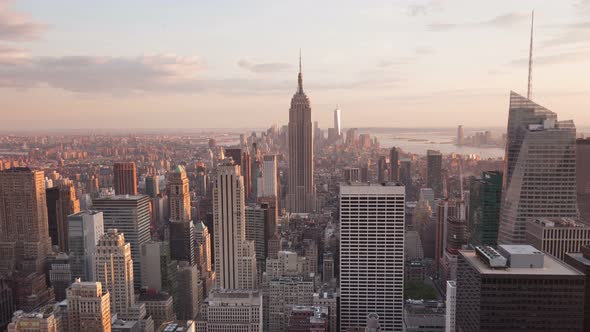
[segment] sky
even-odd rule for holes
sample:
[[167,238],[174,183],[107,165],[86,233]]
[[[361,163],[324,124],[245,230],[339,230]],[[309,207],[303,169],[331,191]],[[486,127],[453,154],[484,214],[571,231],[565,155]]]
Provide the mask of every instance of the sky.
[[274,0],[164,0],[90,1],[68,0],[0,0],[0,130],[166,128],[260,128],[287,123],[290,100],[296,90],[299,50],[302,54],[304,89],[311,100],[312,116],[324,128],[332,126],[332,111],[337,107],[342,109],[342,127],[453,127],[459,124],[469,127],[506,127],[510,89],[526,95],[531,13],[535,9],[533,100],[557,113],[560,120],[573,119],[578,127],[590,127],[590,0],[498,0],[494,1],[466,0],[367,1],[349,0]]

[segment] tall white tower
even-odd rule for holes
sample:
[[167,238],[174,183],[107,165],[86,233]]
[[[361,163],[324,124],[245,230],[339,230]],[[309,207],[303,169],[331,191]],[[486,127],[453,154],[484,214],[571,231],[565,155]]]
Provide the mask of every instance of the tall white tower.
[[404,221],[405,187],[391,184],[377,184],[356,183],[348,185],[340,185],[340,223],[341,227],[340,248],[340,289],[341,293],[340,310],[340,323],[342,331],[365,326],[369,314],[377,314],[383,331],[402,331],[403,325],[404,249]]
[[341,110],[338,108],[337,107],[334,111],[334,127],[335,131],[339,138],[341,135]]
[[213,193],[214,241],[216,284],[217,288],[226,289],[254,289],[257,285],[257,275],[255,250],[253,241],[246,241],[245,230],[245,206],[244,185],[239,166],[228,160],[217,167],[217,173]]

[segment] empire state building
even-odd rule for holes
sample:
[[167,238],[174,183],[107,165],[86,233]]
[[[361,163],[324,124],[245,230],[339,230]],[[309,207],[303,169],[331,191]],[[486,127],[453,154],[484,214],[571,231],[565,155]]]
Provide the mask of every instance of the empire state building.
[[289,164],[288,181],[287,208],[289,212],[303,213],[307,213],[315,211],[314,159],[311,113],[310,100],[303,91],[301,67],[301,56],[299,62],[298,88],[291,101],[291,106],[289,112],[288,140],[289,146]]

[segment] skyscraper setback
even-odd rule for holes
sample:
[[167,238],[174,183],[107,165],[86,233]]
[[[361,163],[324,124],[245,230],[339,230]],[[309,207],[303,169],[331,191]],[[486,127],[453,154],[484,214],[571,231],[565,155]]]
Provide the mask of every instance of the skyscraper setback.
[[289,112],[289,125],[288,130],[289,138],[288,142],[289,146],[289,163],[288,182],[287,207],[290,212],[296,212],[307,213],[315,210],[314,160],[313,141],[310,100],[304,92],[303,88],[301,66],[301,57],[300,62],[298,80],[298,89],[291,101],[291,106]]

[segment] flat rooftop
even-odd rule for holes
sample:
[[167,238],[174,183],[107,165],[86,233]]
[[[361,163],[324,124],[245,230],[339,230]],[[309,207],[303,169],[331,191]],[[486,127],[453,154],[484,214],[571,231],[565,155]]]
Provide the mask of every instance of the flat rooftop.
[[548,255],[544,255],[544,263],[542,268],[513,268],[509,267],[503,268],[491,268],[484,262],[476,256],[475,251],[471,250],[460,250],[459,253],[465,258],[468,263],[476,269],[479,273],[489,275],[536,275],[540,276],[544,275],[549,276],[582,276],[582,273],[562,262]]
[[539,255],[543,254],[543,253],[534,247],[529,245],[498,245],[508,253],[512,255]]
[[590,226],[586,224],[575,218],[563,217],[555,217],[553,218],[541,218],[533,219],[528,222],[530,222],[545,228],[590,228]]
[[340,193],[343,194],[405,194],[405,187],[393,182],[381,183],[354,182],[347,183],[346,182],[340,182]]

